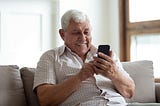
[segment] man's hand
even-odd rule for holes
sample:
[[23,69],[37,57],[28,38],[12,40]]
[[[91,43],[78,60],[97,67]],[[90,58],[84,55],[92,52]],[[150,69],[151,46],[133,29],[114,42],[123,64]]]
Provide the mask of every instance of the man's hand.
[[81,81],[83,81],[90,77],[94,77],[93,76],[95,72],[94,71],[94,66],[93,61],[92,61],[88,63],[84,63],[81,70],[78,74],[79,77]]
[[[110,51],[110,56],[108,56],[100,52],[98,53],[99,57],[94,57],[94,65],[95,65],[94,69],[96,74],[100,74],[112,80],[114,78],[115,78],[118,71],[117,72],[117,67],[115,63],[112,59],[112,51]],[[100,57],[102,58],[99,58]]]
[[96,74],[100,74],[112,80],[112,81],[116,88],[122,96],[126,97],[127,98],[131,98],[133,96],[135,87],[134,81],[129,76],[122,74],[118,67],[117,68],[115,61],[111,58],[113,57],[113,53],[114,52],[110,51],[110,56],[104,55],[106,54],[101,53],[97,54],[102,58],[94,57],[94,70]]

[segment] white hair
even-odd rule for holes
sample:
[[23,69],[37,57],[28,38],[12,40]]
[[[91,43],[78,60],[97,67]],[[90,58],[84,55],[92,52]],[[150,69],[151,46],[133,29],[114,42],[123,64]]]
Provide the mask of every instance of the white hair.
[[88,16],[82,12],[77,10],[70,10],[65,13],[64,14],[61,19],[61,25],[63,30],[66,30],[70,22],[70,20],[72,20],[78,23],[81,22],[85,22],[86,21],[90,22]]

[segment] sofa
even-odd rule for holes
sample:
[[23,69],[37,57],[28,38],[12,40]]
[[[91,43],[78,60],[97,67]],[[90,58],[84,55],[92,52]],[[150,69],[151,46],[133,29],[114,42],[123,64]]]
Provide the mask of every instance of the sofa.
[[[34,77],[35,68],[25,67],[20,68],[16,65],[0,65],[0,106],[39,106],[37,97],[36,96],[32,89]],[[158,105],[160,106],[160,83],[156,83],[154,82],[153,69],[153,65],[152,61],[144,60],[140,60],[142,61],[126,62],[122,62],[124,69],[128,72],[135,82],[136,87],[134,96],[130,99],[126,99],[126,100],[128,103],[128,105]]]

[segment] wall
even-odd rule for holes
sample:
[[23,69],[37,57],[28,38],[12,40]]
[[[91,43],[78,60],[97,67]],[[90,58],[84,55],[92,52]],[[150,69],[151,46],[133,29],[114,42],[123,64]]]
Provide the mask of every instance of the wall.
[[57,1],[53,0],[0,0],[0,64],[15,64],[19,66],[26,66],[35,67],[40,56],[43,52],[54,47],[55,47],[56,43],[55,36],[56,38],[56,31],[55,26],[56,28],[57,10]]
[[109,41],[108,42],[112,45],[112,49],[116,52],[117,55],[120,55],[120,47],[119,43],[120,45],[119,30],[119,11],[118,4],[118,0],[108,0],[108,11],[109,9],[108,14],[109,18],[108,19],[108,29],[109,27],[108,31],[109,35],[108,37]]

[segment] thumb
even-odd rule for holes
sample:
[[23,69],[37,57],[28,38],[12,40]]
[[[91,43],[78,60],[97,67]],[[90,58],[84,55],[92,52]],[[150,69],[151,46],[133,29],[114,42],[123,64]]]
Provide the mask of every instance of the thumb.
[[109,51],[109,55],[112,59],[114,55],[112,50]]

